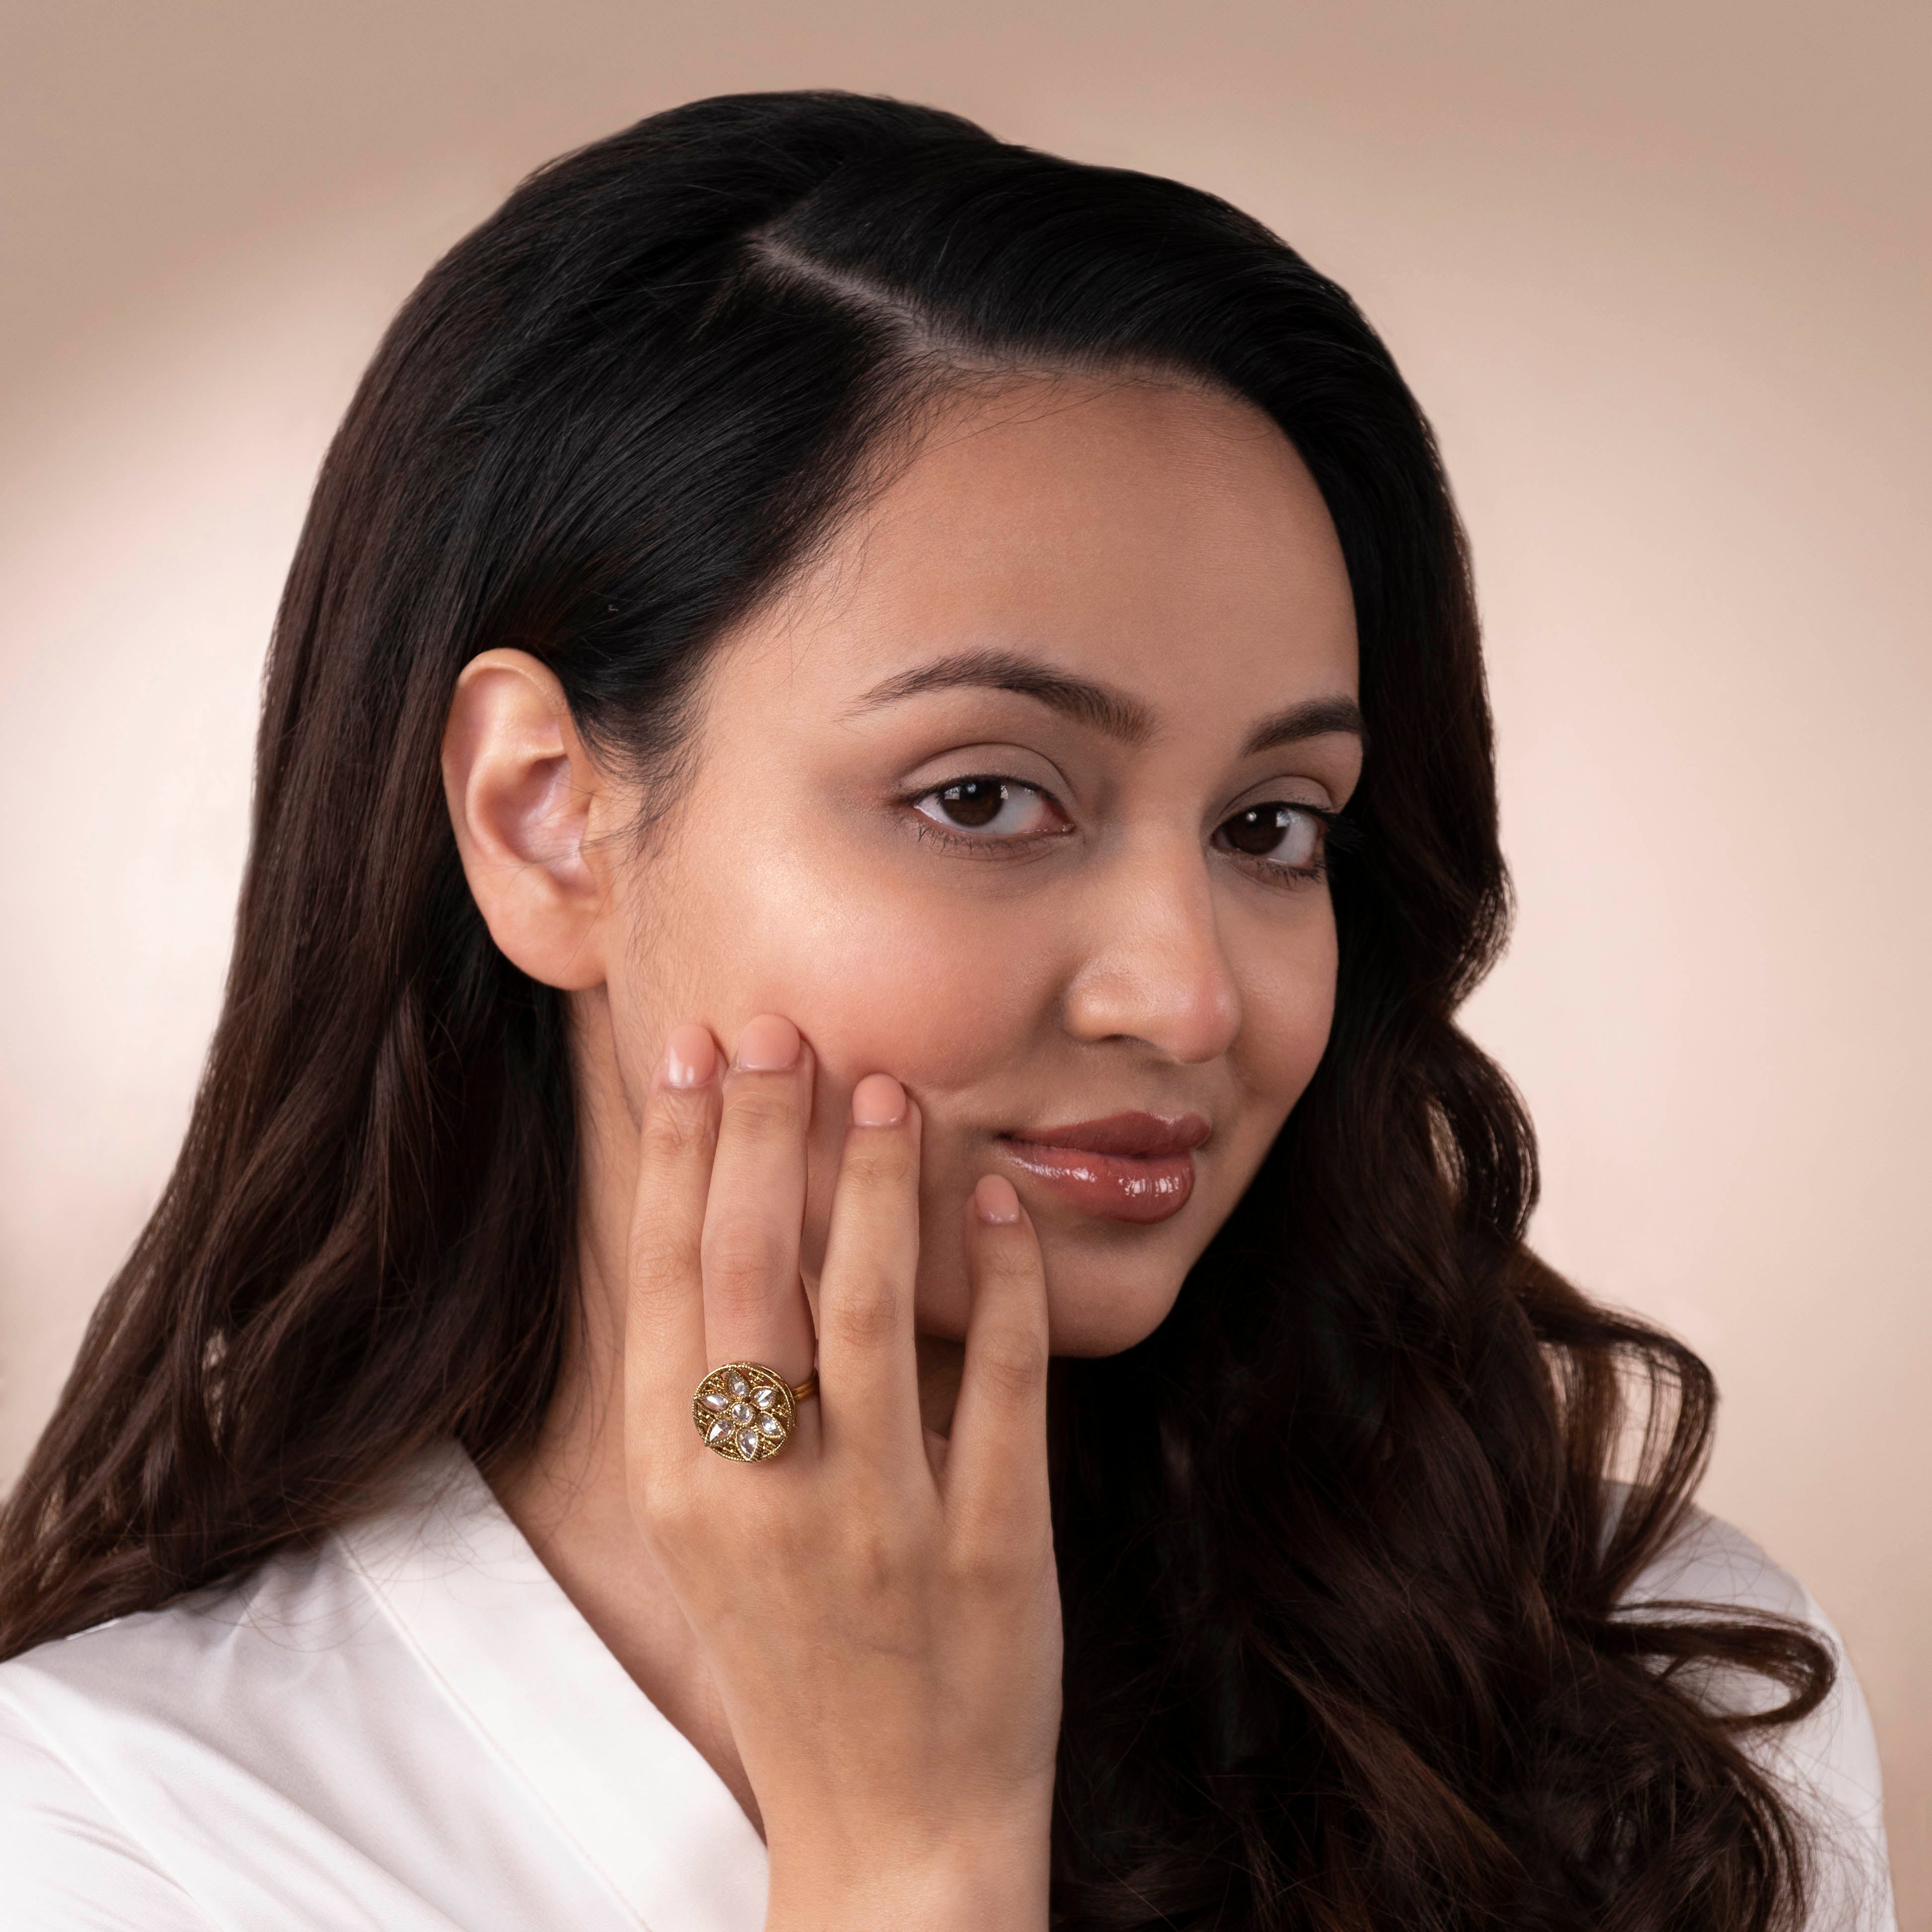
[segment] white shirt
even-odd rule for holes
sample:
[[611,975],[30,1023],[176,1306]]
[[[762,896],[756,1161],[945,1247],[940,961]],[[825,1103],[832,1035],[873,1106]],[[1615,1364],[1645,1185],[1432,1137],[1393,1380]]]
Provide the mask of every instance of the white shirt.
[[[765,1847],[722,1780],[635,1686],[541,1564],[466,1458],[453,1448],[427,1460],[403,1504],[329,1537],[314,1554],[277,1558],[243,1584],[100,1626],[0,1665],[0,1921],[20,1932],[761,1932],[767,1881]],[[1876,1749],[1863,1700],[1846,1664],[1828,1706],[1784,1736],[1778,1762],[1835,1854],[1815,1925],[1892,1932]],[[1703,1516],[1634,1595],[1690,1596],[1801,1615],[1839,1646],[1809,1595],[1736,1532]]]

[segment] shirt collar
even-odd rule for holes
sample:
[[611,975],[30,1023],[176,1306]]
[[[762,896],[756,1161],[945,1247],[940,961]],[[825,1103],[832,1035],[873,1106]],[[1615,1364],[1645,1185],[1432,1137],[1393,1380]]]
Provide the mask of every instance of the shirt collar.
[[552,1578],[462,1450],[452,1443],[425,1457],[398,1506],[337,1532],[336,1545],[426,1670],[650,1932],[760,1932],[769,1871],[764,1844],[727,1786],[694,1747],[646,1697]]

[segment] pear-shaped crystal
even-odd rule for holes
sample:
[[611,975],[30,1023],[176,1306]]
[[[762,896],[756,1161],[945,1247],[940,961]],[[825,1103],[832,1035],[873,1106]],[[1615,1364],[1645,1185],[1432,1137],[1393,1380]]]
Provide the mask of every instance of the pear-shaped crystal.
[[731,1433],[730,1424],[722,1419],[713,1423],[707,1433],[706,1438],[708,1443],[716,1444]]
[[752,1400],[760,1410],[770,1410],[774,1408],[778,1400],[776,1390],[766,1384],[757,1389]]
[[722,1412],[727,1406],[728,1399],[724,1395],[715,1390],[707,1390],[701,1396],[703,1406],[715,1412]]
[[734,1371],[728,1376],[727,1384],[732,1396],[741,1401],[746,1400],[749,1393],[748,1386],[742,1376]]
[[754,1460],[759,1453],[759,1439],[756,1431],[746,1428],[739,1432],[736,1439],[741,1456],[746,1460]]
[[766,1414],[758,1426],[766,1436],[776,1438],[782,1438],[785,1432],[784,1425],[780,1418],[773,1414]]

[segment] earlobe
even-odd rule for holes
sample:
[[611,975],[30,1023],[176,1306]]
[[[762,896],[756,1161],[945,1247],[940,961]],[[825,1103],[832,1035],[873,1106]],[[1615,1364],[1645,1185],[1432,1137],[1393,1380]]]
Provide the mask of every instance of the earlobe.
[[579,990],[603,983],[608,896],[592,836],[605,800],[606,782],[577,734],[560,682],[540,661],[523,652],[499,649],[483,653],[464,667],[451,702],[441,755],[446,799],[470,889],[499,948],[531,977],[565,990]]

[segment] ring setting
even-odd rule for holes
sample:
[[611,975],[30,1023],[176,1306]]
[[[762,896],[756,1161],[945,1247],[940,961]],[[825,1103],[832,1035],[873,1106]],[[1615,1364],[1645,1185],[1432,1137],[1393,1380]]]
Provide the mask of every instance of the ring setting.
[[796,1387],[764,1364],[742,1362],[725,1364],[710,1372],[697,1386],[692,1405],[694,1424],[705,1445],[729,1461],[748,1462],[769,1460],[783,1452],[796,1426],[798,1405],[816,1393],[817,1377],[810,1374]]

